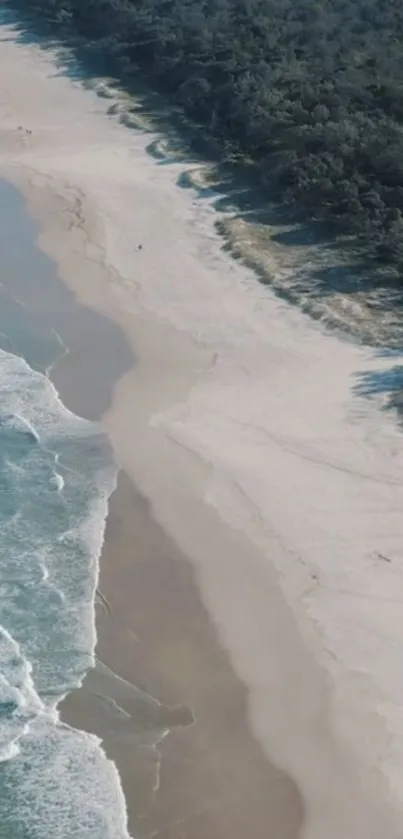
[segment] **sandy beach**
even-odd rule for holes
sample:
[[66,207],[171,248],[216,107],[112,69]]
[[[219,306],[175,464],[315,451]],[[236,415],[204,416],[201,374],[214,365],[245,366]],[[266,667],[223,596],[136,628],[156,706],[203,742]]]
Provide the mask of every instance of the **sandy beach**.
[[259,285],[252,273],[228,258],[214,229],[215,211],[210,201],[177,186],[187,163],[173,158],[158,163],[146,150],[159,139],[147,130],[130,130],[106,113],[111,103],[66,74],[51,53],[19,41],[11,25],[0,32],[0,176],[18,186],[38,224],[40,247],[56,262],[60,277],[82,305],[118,328],[103,344],[103,329],[74,329],[74,309],[59,308],[60,328],[68,330],[70,351],[51,373],[64,402],[72,411],[102,422],[111,439],[122,473],[111,503],[101,567],[97,612],[98,658],[138,689],[135,693],[103,672],[90,678],[109,679],[122,707],[136,708],[141,722],[135,731],[110,705],[96,704],[97,681],[67,698],[62,719],[98,734],[121,773],[132,836],[188,839],[272,836],[276,839],[338,839],[342,836],[398,839],[403,813],[403,686],[400,662],[403,592],[401,510],[403,499],[403,459],[400,433],[394,414],[382,412],[382,395],[367,399],[359,383],[396,362],[328,333]]
[[[123,475],[112,501],[101,568],[101,586],[108,599],[109,615],[101,605],[98,609],[98,656],[125,678],[164,703],[156,708],[143,695],[127,705],[119,698],[119,704],[128,709],[137,723],[134,732],[131,723],[120,729],[107,710],[94,711],[94,689],[90,678],[82,690],[69,698],[62,709],[63,719],[101,735],[108,755],[117,762],[126,794],[130,827],[134,836],[193,837],[242,837],[246,834],[258,837],[299,837],[303,818],[303,804],[296,785],[281,771],[270,764],[248,726],[246,689],[236,676],[225,652],[217,641],[216,632],[201,602],[189,563],[153,519],[146,501],[137,495]],[[165,724],[170,734],[154,748],[152,744]],[[108,690],[108,695],[116,696],[113,684]],[[191,708],[196,722],[189,726]]]

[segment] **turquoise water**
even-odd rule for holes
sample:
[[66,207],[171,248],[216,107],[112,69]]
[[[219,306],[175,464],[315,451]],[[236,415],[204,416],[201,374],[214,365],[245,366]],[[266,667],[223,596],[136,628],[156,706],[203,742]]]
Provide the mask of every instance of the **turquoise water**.
[[[92,663],[95,639],[94,600],[108,498],[115,486],[116,468],[107,439],[96,424],[75,416],[63,406],[45,371],[66,348],[58,332],[34,316],[13,290],[28,286],[29,295],[41,288],[45,258],[34,249],[34,230],[18,194],[8,186],[0,185],[0,282],[0,578],[0,839],[124,839],[126,835],[124,803],[115,766],[107,761],[95,737],[68,728],[59,721],[56,707],[61,697],[80,683]],[[51,262],[46,267],[48,283],[54,270]]]

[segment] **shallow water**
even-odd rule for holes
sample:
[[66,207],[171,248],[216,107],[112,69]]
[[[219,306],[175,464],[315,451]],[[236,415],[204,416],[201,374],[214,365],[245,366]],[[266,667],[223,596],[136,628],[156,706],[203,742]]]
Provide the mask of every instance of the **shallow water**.
[[[55,325],[57,310],[51,320],[32,316],[34,294],[44,294],[44,283],[58,285],[53,266],[35,247],[35,229],[16,190],[0,183],[0,281],[0,641],[0,837],[10,839],[48,839],[82,837],[121,839],[127,836],[124,802],[116,769],[105,757],[96,738],[69,728],[58,721],[57,704],[62,696],[80,683],[93,662],[95,640],[94,601],[107,504],[116,481],[116,468],[108,441],[96,424],[75,416],[64,407],[45,372],[68,348]],[[59,320],[64,305],[59,305]]]

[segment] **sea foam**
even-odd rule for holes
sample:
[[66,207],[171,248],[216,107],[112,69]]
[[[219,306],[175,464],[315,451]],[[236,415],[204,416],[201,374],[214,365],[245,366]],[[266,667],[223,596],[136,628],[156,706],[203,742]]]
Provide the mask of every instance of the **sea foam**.
[[80,684],[92,662],[96,640],[94,602],[98,576],[98,559],[101,550],[109,497],[115,486],[116,470],[109,444],[98,426],[72,414],[63,406],[52,383],[42,373],[34,372],[24,360],[0,350],[0,759],[2,766],[0,781],[0,820],[3,835],[19,839],[62,839],[85,837],[89,839],[127,839],[125,804],[117,770],[106,758],[97,738],[62,725],[56,707],[62,696]]

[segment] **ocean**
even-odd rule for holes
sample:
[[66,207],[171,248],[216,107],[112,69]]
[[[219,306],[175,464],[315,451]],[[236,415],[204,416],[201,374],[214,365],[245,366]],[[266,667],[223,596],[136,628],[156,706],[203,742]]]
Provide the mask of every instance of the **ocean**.
[[40,289],[44,271],[60,285],[53,265],[35,247],[35,229],[18,193],[7,184],[0,184],[0,347],[0,813],[0,839],[125,839],[127,835],[124,799],[115,765],[106,759],[97,737],[71,729],[59,720],[57,708],[62,697],[79,685],[94,662],[95,632],[95,602],[99,561],[109,497],[115,486],[117,469],[108,440],[97,424],[72,414],[62,403],[46,372],[68,348],[54,327],[35,320],[14,290],[29,285],[31,294]]

